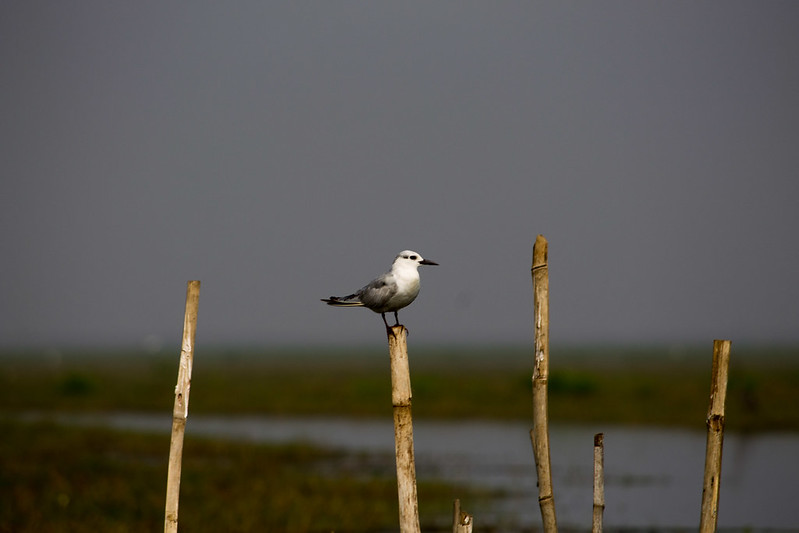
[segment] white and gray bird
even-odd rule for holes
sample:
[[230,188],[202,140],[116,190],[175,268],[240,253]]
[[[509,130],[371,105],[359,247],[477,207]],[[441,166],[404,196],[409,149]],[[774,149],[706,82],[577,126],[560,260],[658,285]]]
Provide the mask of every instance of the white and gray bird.
[[399,253],[394,260],[390,271],[383,274],[356,292],[347,296],[341,297],[332,296],[328,299],[321,300],[329,305],[339,307],[365,307],[381,315],[387,329],[390,329],[385,317],[385,313],[393,311],[396,322],[395,326],[399,326],[398,311],[412,303],[418,295],[420,288],[420,277],[418,271],[419,265],[438,265],[438,263],[425,259],[417,252],[406,250]]

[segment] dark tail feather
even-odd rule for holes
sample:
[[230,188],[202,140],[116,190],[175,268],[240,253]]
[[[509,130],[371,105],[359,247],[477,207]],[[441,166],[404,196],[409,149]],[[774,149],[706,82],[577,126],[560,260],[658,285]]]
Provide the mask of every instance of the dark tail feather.
[[365,304],[354,298],[357,298],[357,294],[352,294],[345,297],[338,297],[332,296],[328,299],[322,299],[320,300],[332,306],[347,307],[363,306]]

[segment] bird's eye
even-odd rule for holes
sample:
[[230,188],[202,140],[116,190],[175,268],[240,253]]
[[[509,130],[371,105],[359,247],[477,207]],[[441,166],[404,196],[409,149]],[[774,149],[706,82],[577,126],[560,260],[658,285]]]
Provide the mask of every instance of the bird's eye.
[[412,260],[416,260],[417,258],[417,256],[415,255],[411,255],[409,258]]

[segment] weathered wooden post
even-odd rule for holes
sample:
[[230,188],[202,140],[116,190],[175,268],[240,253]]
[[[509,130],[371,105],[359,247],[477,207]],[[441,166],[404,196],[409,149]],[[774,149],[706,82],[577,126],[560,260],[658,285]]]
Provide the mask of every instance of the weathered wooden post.
[[460,499],[455,499],[453,509],[453,533],[472,533],[473,529],[473,517],[469,514],[461,509],[460,503]]
[[530,432],[537,472],[539,492],[539,501],[545,533],[553,533],[557,531],[557,525],[551,472],[548,424],[548,400],[547,391],[549,367],[549,295],[548,272],[548,243],[542,235],[538,235],[534,245],[531,271],[533,284],[534,301],[534,369],[532,378],[533,390],[533,428]]
[[710,398],[707,419],[707,440],[700,524],[699,533],[710,533],[716,531],[717,525],[723,439],[725,420],[725,407],[731,340],[714,340]]
[[603,514],[605,506],[604,491],[604,433],[599,433],[594,436],[594,467],[593,500],[592,533],[602,533],[603,527]]
[[178,509],[183,445],[188,408],[191,377],[193,362],[199,299],[200,281],[189,281],[187,285],[187,291],[184,318],[184,325],[182,345],[177,382],[175,390],[175,397],[168,469],[167,486],[164,529],[165,533],[176,533],[178,522]]
[[407,346],[407,329],[401,325],[390,327],[387,333],[390,357],[392,390],[392,399],[395,437],[395,448],[399,507],[400,533],[420,533],[413,439],[411,404],[412,397]]

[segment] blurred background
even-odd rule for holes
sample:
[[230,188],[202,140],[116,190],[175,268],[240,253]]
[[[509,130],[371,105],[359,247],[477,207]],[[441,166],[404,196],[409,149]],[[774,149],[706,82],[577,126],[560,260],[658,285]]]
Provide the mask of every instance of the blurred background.
[[176,4],[83,2],[78,5],[8,3],[2,5],[2,221],[3,263],[0,340],[6,346],[120,345],[174,346],[180,334],[184,282],[203,280],[199,342],[226,345],[383,343],[379,318],[363,311],[330,310],[318,298],[353,291],[389,267],[396,253],[409,247],[442,265],[422,271],[423,292],[403,317],[418,343],[527,343],[531,337],[530,261],[533,241],[540,232],[550,241],[553,342],[708,342],[716,337],[755,342],[797,342],[799,285],[792,282],[799,253],[795,243],[799,126],[798,7],[790,3],[596,4],[324,3],[198,2],[190,7]]
[[[186,451],[189,530],[387,531],[396,519],[387,364],[381,318],[366,310],[329,309],[319,298],[349,294],[389,268],[398,251],[412,249],[441,266],[421,268],[422,294],[399,318],[410,330],[415,413],[421,422],[417,452],[425,529],[446,528],[453,496],[482,515],[485,530],[528,531],[538,523],[529,440],[532,317],[531,254],[536,234],[549,239],[552,419],[560,423],[553,458],[564,527],[590,523],[590,443],[593,432],[609,430],[608,523],[620,527],[694,527],[700,513],[702,444],[713,338],[733,340],[729,449],[740,451],[725,469],[726,528],[790,528],[799,526],[785,499],[796,473],[784,467],[798,444],[799,352],[797,261],[799,141],[799,5],[786,2],[629,3],[333,2],[76,3],[6,2],[0,4],[0,244],[0,405],[4,434],[0,531],[148,530],[160,526],[168,428],[188,279],[202,280],[192,412]],[[239,475],[262,469],[280,482],[272,488]],[[277,474],[281,465],[303,465],[302,473]],[[456,454],[441,443],[474,442]]]

